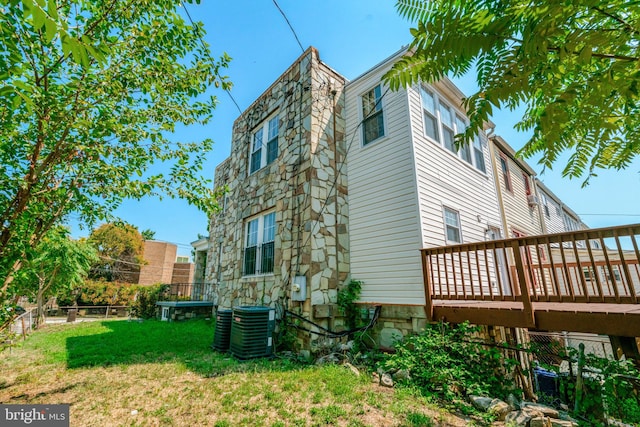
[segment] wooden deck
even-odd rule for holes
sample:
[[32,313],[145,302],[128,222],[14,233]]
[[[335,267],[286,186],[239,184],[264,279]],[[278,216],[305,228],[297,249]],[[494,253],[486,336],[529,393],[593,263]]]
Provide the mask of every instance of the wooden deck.
[[632,337],[640,336],[640,254],[638,242],[640,224],[626,226],[442,247],[422,250],[425,290],[426,312],[430,320],[457,323],[467,320],[476,324],[531,328],[552,331],[570,331]]

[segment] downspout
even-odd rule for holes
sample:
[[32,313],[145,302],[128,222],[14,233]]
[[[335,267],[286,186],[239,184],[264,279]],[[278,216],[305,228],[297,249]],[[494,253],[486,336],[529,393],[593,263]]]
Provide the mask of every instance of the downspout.
[[499,178],[497,166],[497,162],[495,150],[495,143],[493,137],[489,137],[489,148],[491,159],[491,163],[494,175],[494,179],[495,185],[497,191],[498,203],[499,208],[502,222],[503,229],[505,234],[502,238],[508,238],[508,229],[506,216],[506,212],[504,206],[503,200],[502,189]]
[[[542,234],[548,234],[546,224],[544,210],[540,202],[539,202],[537,206],[537,209],[541,228]],[[542,200],[541,199],[539,195],[537,181],[535,178],[533,179],[535,196],[536,197],[538,201]],[[545,199],[546,201],[546,196]]]
[[337,89],[331,89],[331,93],[333,100],[332,105],[333,109],[332,114],[333,148],[335,165],[334,164],[335,172],[335,183],[336,181],[334,197],[334,220],[336,263],[336,286],[341,285],[340,280],[339,244],[338,234],[338,188],[339,190],[338,182],[340,179],[339,173],[341,173],[341,168],[339,167],[338,156],[338,145],[336,129],[336,113],[337,97],[336,99]]

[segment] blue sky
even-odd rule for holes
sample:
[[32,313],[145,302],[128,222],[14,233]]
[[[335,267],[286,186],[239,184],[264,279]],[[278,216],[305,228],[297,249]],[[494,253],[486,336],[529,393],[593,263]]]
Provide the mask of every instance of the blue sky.
[[[226,72],[234,86],[231,92],[241,109],[247,108],[302,52],[292,32],[272,0],[251,0],[219,1],[203,0],[200,5],[186,5],[193,19],[203,21],[207,39],[215,58],[226,52],[234,59]],[[313,46],[319,49],[321,60],[349,79],[353,79],[410,42],[409,23],[398,16],[392,0],[279,0],[278,4],[295,30],[303,47]],[[592,228],[640,222],[640,158],[624,171],[603,171],[585,188],[581,188],[582,180],[569,180],[561,177],[562,163],[540,175],[542,169],[535,159],[528,159],[540,179]],[[176,200],[145,199],[141,201],[127,201],[115,213],[141,230],[150,229],[156,232],[155,239],[178,243],[178,254],[189,255],[191,248],[189,243],[197,239],[198,234],[208,234],[206,216],[185,202]],[[213,179],[215,166],[229,156],[232,124],[240,113],[228,95],[222,91],[211,90],[218,96],[219,103],[211,123],[205,127],[182,129],[174,135],[176,140],[199,140],[209,137],[215,141],[214,150],[209,154],[203,177]],[[495,132],[518,150],[528,137],[512,129],[520,115],[507,111],[494,115]],[[472,74],[455,82],[465,94],[471,94],[476,86]],[[88,230],[74,231],[77,236],[88,235]]]

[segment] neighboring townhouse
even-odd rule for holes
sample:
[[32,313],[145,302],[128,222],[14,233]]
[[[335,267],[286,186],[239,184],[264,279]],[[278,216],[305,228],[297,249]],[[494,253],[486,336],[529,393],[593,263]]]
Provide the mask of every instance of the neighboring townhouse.
[[194,272],[193,279],[194,283],[205,283],[205,278],[207,262],[207,255],[209,247],[209,237],[203,237],[190,243],[193,248],[194,260]]
[[211,218],[206,280],[214,285],[216,292],[214,304],[223,309],[244,305],[268,305],[277,307],[280,316],[285,308],[326,327],[332,327],[326,311],[313,312],[312,307],[336,304],[338,288],[347,280],[349,273],[347,190],[344,164],[346,152],[344,133],[344,78],[321,61],[316,48],[309,48],[235,121],[232,134],[231,155],[216,168],[214,186],[227,188],[220,212]]
[[[536,173],[524,160],[517,157],[513,148],[500,136],[491,136],[490,140],[491,163],[494,174],[502,222],[505,232],[505,236],[496,236],[496,238],[515,238],[543,234],[544,226],[540,216],[539,201],[534,181]],[[515,277],[515,262],[508,258],[509,272],[504,271],[504,260],[500,260],[501,283],[504,295],[513,295],[512,282],[508,276]],[[539,257],[537,251],[527,251],[525,261],[529,266],[537,265]],[[535,276],[530,276],[531,285],[540,286]],[[540,250],[541,262],[546,260],[544,248]]]
[[543,232],[550,234],[568,231],[576,231],[589,228],[580,218],[577,214],[566,205],[545,185],[539,179],[535,179],[535,184],[539,199],[541,210],[541,215],[543,219]]
[[482,133],[470,144],[457,149],[454,143],[454,135],[463,132],[469,122],[461,105],[463,94],[446,78],[433,85],[419,84],[391,92],[381,79],[396,60],[407,53],[402,49],[348,84],[345,90],[348,149],[347,162],[349,198],[349,226],[351,277],[363,282],[360,300],[363,304],[382,305],[379,344],[383,346],[391,345],[395,337],[418,331],[425,325],[423,273],[419,249],[423,248],[488,240],[502,233],[501,220],[486,134]]
[[505,238],[544,234],[544,224],[540,217],[539,206],[539,198],[536,190],[535,181],[536,173],[523,159],[516,157],[514,149],[500,136],[492,136],[490,140],[491,156],[503,223],[506,233]]

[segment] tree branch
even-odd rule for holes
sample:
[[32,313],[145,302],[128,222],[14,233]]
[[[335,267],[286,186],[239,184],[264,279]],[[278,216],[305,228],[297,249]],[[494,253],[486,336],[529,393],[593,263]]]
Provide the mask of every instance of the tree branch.
[[599,7],[592,7],[592,9],[610,18],[619,23],[624,27],[632,34],[639,34],[638,30],[636,29],[630,24],[618,16],[612,14],[606,11]]

